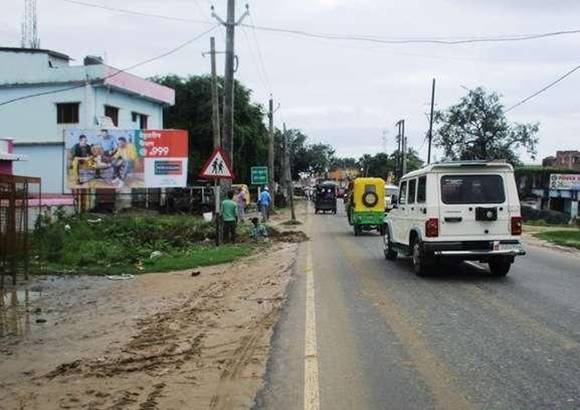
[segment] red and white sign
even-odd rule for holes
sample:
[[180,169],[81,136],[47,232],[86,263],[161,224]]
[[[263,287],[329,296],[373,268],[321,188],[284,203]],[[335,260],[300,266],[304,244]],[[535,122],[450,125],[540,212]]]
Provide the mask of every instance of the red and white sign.
[[234,174],[229,160],[227,156],[223,150],[218,147],[212,154],[208,160],[205,164],[200,173],[200,178],[209,179],[234,179]]

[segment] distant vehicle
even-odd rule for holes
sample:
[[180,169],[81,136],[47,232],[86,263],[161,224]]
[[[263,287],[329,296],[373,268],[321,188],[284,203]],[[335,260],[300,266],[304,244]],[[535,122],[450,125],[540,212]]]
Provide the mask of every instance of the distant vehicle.
[[397,201],[399,192],[399,188],[395,185],[391,185],[385,184],[385,210],[386,212],[390,211],[393,207],[393,206]]
[[470,260],[488,263],[492,275],[506,276],[516,256],[526,254],[519,240],[522,233],[522,222],[519,199],[512,166],[506,163],[491,161],[460,161],[434,164],[405,175],[401,180],[398,202],[386,216],[383,246],[386,259],[395,260],[398,254],[412,257],[415,272],[420,275],[442,260],[452,260],[459,261]]
[[329,212],[336,214],[337,212],[337,200],[336,195],[337,187],[336,183],[330,181],[326,181],[317,185],[315,191],[315,197],[314,201],[315,207],[315,213],[322,212],[324,213]]
[[347,217],[350,225],[353,226],[355,236],[359,236],[362,231],[378,230],[383,235],[384,224],[385,200],[385,183],[383,179],[379,178],[356,178],[349,186],[348,200],[346,202]]

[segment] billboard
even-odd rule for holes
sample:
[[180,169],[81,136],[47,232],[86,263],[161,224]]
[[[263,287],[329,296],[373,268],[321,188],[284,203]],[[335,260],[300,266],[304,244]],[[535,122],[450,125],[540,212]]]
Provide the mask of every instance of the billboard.
[[65,179],[68,189],[126,188],[158,188],[185,187],[187,183],[188,155],[188,135],[186,131],[178,130],[90,130],[70,129],[65,131]]
[[550,174],[550,189],[557,190],[580,190],[580,174]]

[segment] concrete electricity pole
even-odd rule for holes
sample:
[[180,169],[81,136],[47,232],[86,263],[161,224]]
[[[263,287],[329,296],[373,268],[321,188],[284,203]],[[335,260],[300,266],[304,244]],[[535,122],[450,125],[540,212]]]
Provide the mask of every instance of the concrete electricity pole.
[[402,152],[402,176],[406,174],[407,172],[407,138],[405,135],[405,120],[401,120],[402,122],[401,127],[402,131],[401,133],[402,147],[403,145]]
[[235,0],[228,0],[227,5],[227,20],[225,21],[216,14],[212,5],[212,16],[226,27],[226,52],[224,82],[224,97],[223,120],[223,146],[224,150],[229,157],[230,161],[233,167],[234,141],[234,87],[235,55],[235,27],[240,24],[249,13],[249,6],[246,4],[246,11],[237,22],[235,16]]
[[430,164],[431,160],[432,138],[433,129],[434,113],[435,90],[436,84],[436,80],[434,77],[432,84],[431,108],[430,115],[430,120],[428,140],[428,149],[427,164]]
[[269,104],[269,112],[268,116],[269,120],[269,127],[268,131],[269,135],[268,152],[268,163],[269,189],[272,196],[275,192],[275,174],[274,176],[275,168],[275,163],[274,134],[274,118],[273,99],[270,95]]
[[218,86],[217,75],[216,55],[215,44],[215,38],[211,36],[210,40],[211,50],[211,61],[212,83],[212,113],[213,133],[213,137],[214,149],[221,146],[221,133],[220,129],[219,106]]
[[293,187],[290,158],[287,129],[286,130],[286,125],[284,122],[283,127],[284,155],[284,180],[286,185],[287,193],[288,198],[291,210],[291,220],[294,221],[296,220],[294,204],[293,197]]

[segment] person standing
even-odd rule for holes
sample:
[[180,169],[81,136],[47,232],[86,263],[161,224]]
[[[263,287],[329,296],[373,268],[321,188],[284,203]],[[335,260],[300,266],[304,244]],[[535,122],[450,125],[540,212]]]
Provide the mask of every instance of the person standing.
[[271,203],[271,198],[268,187],[264,187],[263,191],[260,194],[259,201],[261,214],[262,216],[262,222],[267,222],[269,219],[269,215]]
[[245,213],[246,201],[247,200],[244,188],[239,188],[238,193],[236,197],[236,200],[238,208],[238,217],[240,222],[244,222],[245,217]]
[[221,204],[221,212],[223,224],[224,236],[224,242],[228,242],[234,243],[236,238],[236,230],[238,214],[238,207],[236,203],[233,199],[234,195],[233,191],[229,191],[226,198]]

